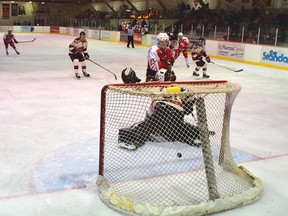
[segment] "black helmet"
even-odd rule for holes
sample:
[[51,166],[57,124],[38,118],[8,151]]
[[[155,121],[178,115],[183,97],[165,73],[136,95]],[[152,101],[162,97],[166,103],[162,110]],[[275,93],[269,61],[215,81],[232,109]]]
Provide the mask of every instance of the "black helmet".
[[172,34],[170,36],[169,34],[169,39],[170,41],[175,40],[177,40],[177,36]]
[[204,43],[207,41],[203,38],[205,37],[199,37],[198,41]]
[[83,31],[81,31],[79,35],[82,36],[86,36],[86,33]]
[[205,45],[206,41],[204,38],[205,37],[199,37],[198,42],[200,45]]

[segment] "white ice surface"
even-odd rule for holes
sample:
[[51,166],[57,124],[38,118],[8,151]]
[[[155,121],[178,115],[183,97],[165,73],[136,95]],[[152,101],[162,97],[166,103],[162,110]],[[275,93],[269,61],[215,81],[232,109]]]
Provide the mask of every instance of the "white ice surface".
[[[128,49],[124,43],[108,42],[90,39],[88,49],[91,59],[117,74],[119,80],[114,80],[113,75],[92,63],[87,61],[87,69],[92,77],[79,80],[74,78],[73,66],[67,54],[68,46],[75,37],[55,34],[15,34],[18,41],[37,38],[35,42],[16,45],[21,54],[17,55],[9,48],[10,55],[6,56],[3,43],[0,44],[0,216],[105,216],[103,215],[116,216],[121,214],[112,210],[100,201],[95,183],[98,170],[98,152],[100,91],[105,84],[122,82],[120,76],[122,70],[128,66],[132,67],[141,79],[145,79],[147,47],[138,46]],[[288,211],[288,191],[287,187],[288,173],[288,144],[287,140],[288,124],[288,75],[287,71],[213,59],[217,63],[238,69],[243,68],[244,72],[236,73],[212,64],[208,64],[208,72],[213,80],[228,80],[239,84],[242,88],[234,103],[231,119],[230,137],[232,147],[258,158],[256,160],[244,161],[240,163],[263,181],[264,193],[260,200],[250,205],[214,215],[244,216],[286,216]],[[180,56],[174,67],[178,80],[193,80],[192,73],[194,64],[187,70],[183,56]],[[63,181],[62,188],[56,188],[60,176]]]

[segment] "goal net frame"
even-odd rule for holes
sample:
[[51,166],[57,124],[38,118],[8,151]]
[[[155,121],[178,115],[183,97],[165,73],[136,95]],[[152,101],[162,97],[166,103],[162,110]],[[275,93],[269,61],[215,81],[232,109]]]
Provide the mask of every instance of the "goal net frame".
[[[234,160],[231,150],[229,137],[231,112],[234,101],[241,89],[240,85],[224,80],[216,81],[163,82],[138,83],[134,84],[110,84],[103,87],[101,93],[99,156],[99,167],[97,183],[99,196],[103,202],[112,208],[128,215],[205,215],[247,205],[259,199],[263,192],[262,182],[243,166],[238,166]],[[110,137],[116,137],[115,131],[119,131],[121,123],[130,117],[126,113],[122,113],[120,104],[132,109],[142,109],[138,107],[133,108],[143,98],[157,99],[166,97],[183,98],[191,97],[197,99],[193,109],[197,114],[197,125],[199,129],[201,148],[191,147],[200,152],[197,156],[204,165],[191,172],[180,170],[174,170],[177,175],[170,178],[165,174],[160,178],[149,177],[145,176],[139,180],[137,176],[126,181],[119,180],[119,168],[130,169],[126,166],[117,166],[117,155],[121,151],[128,151],[119,148],[117,142]],[[163,190],[162,185],[171,181],[180,188],[183,180],[192,173],[193,177],[186,183],[189,196],[186,201],[179,200],[170,193],[177,193],[177,191],[170,191],[171,185]],[[139,153],[135,158],[131,157],[130,152],[125,152],[120,160],[132,161],[132,167],[138,170],[136,160],[142,157]],[[157,148],[173,148],[176,144],[164,142],[157,143]],[[197,186],[198,181],[197,176],[201,171],[201,184],[205,184],[204,188],[193,190],[193,185]],[[211,123],[218,133],[217,138],[211,139],[209,133]],[[155,184],[155,188],[146,193],[147,188],[146,181]],[[155,192],[157,198],[150,198],[151,191]],[[203,191],[203,195],[198,198],[197,191]],[[164,201],[164,197],[171,197],[171,201]],[[182,155],[177,153],[179,160],[183,160]],[[114,126],[113,122],[119,119],[119,123]],[[184,163],[194,163],[195,158],[190,161]],[[224,181],[220,183],[222,173]],[[161,188],[157,192],[157,188],[160,183]],[[111,124],[115,128],[109,129]],[[213,116],[214,111],[217,115]]]

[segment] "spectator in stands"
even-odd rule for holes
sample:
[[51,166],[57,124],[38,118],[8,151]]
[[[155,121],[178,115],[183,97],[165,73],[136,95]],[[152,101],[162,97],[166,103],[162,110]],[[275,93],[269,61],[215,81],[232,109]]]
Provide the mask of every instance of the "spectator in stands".
[[26,15],[25,7],[23,6],[19,6],[19,14],[20,16],[25,15]]
[[143,21],[142,20],[141,25],[142,29],[143,27],[147,26],[147,24],[144,18]]
[[278,42],[281,43],[285,43],[285,30],[283,29],[281,29],[278,36]]
[[255,44],[256,43],[256,39],[252,32],[250,32],[249,31],[248,36],[245,41],[247,43],[251,43]]

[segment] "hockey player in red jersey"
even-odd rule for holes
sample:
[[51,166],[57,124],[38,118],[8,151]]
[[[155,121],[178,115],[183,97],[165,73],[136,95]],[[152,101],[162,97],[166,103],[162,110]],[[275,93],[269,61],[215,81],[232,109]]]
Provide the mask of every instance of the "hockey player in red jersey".
[[180,32],[178,35],[178,43],[175,54],[175,59],[177,59],[180,55],[182,53],[184,57],[186,62],[186,66],[189,67],[190,67],[190,65],[188,61],[188,51],[189,41],[187,37],[184,37],[183,33]]
[[205,43],[205,39],[202,37],[201,36],[198,40],[198,42],[194,44],[191,51],[192,59],[196,64],[195,70],[193,72],[193,76],[199,76],[198,70],[199,72],[200,68],[202,68],[203,76],[203,78],[209,78],[210,76],[206,73],[207,69],[207,63],[203,60],[203,56],[205,58],[208,63],[210,63],[211,62],[210,57],[206,54]]
[[8,47],[9,45],[13,48],[18,55],[20,54],[17,49],[14,43],[16,43],[17,45],[18,42],[15,37],[13,33],[12,34],[12,30],[8,30],[8,32],[4,34],[3,40],[5,47],[7,56],[8,54],[9,56]]
[[175,81],[176,77],[173,71],[172,70],[172,64],[173,66],[175,60],[171,49],[168,47],[169,43],[169,36],[165,33],[159,33],[157,37],[157,45],[152,46],[149,50],[148,52],[147,59],[148,65],[147,63],[146,78],[146,82],[152,81],[156,81],[155,75],[161,68],[168,70],[170,73],[170,80],[168,81]]
[[82,31],[79,36],[79,37],[74,39],[74,40],[69,46],[69,55],[74,65],[75,78],[79,79],[81,78],[78,71],[79,67],[79,63],[80,63],[83,75],[86,77],[90,77],[90,74],[86,72],[86,64],[85,59],[89,59],[89,54],[87,53],[87,49],[88,43],[86,39],[86,33]]

